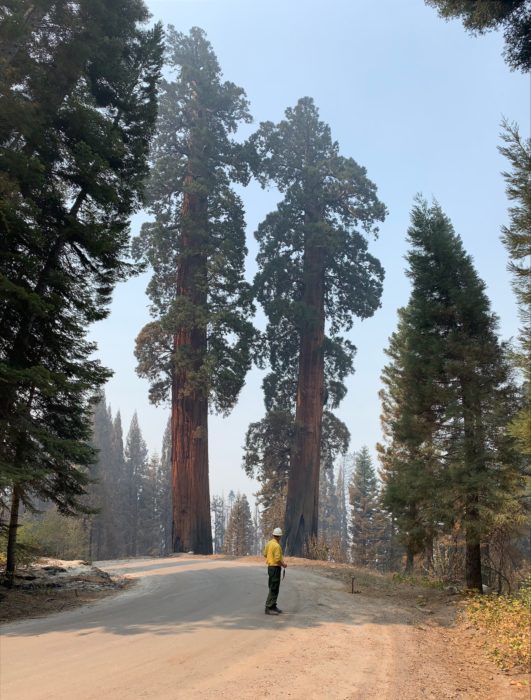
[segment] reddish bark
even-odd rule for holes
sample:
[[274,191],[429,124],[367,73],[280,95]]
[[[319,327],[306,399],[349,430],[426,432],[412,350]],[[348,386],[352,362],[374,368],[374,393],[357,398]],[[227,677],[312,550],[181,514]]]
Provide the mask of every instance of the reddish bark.
[[288,482],[285,528],[286,551],[291,555],[300,556],[304,554],[305,543],[313,537],[317,537],[321,434],[324,388],[324,271],[322,252],[317,244],[307,246],[304,259],[304,285],[303,300],[308,316],[301,333],[294,436]]
[[[205,387],[198,385],[190,385],[189,370],[176,367],[172,381],[172,412],[171,423],[172,445],[172,497],[173,504],[172,541],[173,551],[212,554],[212,539],[210,517],[209,475],[208,454],[208,396]],[[185,193],[183,200],[182,217],[182,254],[177,277],[177,295],[187,297],[193,304],[204,308],[206,301],[207,270],[205,256],[201,251],[200,239],[206,233],[206,199],[196,194]],[[190,353],[192,372],[197,371],[203,363],[207,347],[206,329],[191,324],[180,328],[174,337],[174,351],[184,350]],[[194,179],[191,175],[187,177],[187,184],[191,185]]]

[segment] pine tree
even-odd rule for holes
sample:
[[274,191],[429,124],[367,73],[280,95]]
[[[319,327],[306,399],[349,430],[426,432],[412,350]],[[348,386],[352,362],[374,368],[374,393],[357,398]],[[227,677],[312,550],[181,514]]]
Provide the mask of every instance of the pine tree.
[[[292,554],[302,554],[306,541],[317,535],[319,472],[323,405],[336,406],[345,394],[343,379],[352,369],[354,346],[338,334],[351,328],[354,316],[368,318],[378,309],[382,285],[383,271],[378,261],[368,253],[365,234],[377,234],[376,222],[384,220],[385,208],[377,199],[375,185],[366,178],[366,171],[352,159],[339,156],[338,143],[332,141],[329,127],[319,120],[317,110],[311,98],[302,98],[279,124],[263,123],[249,142],[256,154],[254,172],[263,184],[272,180],[284,196],[276,211],[269,214],[255,233],[260,247],[257,260],[259,269],[255,282],[257,296],[268,318],[266,351],[272,372],[265,382],[266,392],[276,396],[285,395],[287,404],[296,407],[295,423],[288,488],[286,520],[286,548]],[[325,322],[329,328],[329,337],[325,337]]]
[[95,407],[93,419],[93,430],[92,443],[97,452],[97,459],[90,467],[91,484],[88,490],[88,503],[95,512],[90,516],[89,525],[89,556],[93,559],[104,559],[112,556],[116,553],[109,551],[108,536],[108,523],[104,522],[110,511],[107,500],[109,494],[108,485],[108,471],[107,466],[111,451],[112,433],[112,416],[106,402],[105,395],[102,393],[99,403]]
[[226,415],[235,403],[250,364],[250,344],[254,332],[250,320],[253,310],[249,287],[244,281],[245,235],[242,203],[231,187],[232,182],[246,182],[247,174],[241,148],[230,137],[240,123],[250,119],[243,90],[229,82],[221,82],[221,71],[213,51],[202,30],[195,28],[187,36],[169,28],[167,48],[170,66],[177,71],[175,82],[162,82],[158,129],[153,155],[154,164],[149,191],[149,205],[155,221],[144,225],[136,249],[152,266],[154,273],[148,288],[155,320],[143,329],[137,339],[138,373],[151,381],[150,398],[156,403],[170,397],[172,409],[173,551],[212,552],[208,466],[208,407]]
[[147,476],[148,462],[148,450],[140,429],[137,413],[135,412],[132,419],[126,440],[125,451],[125,459],[127,486],[127,556],[136,556],[139,552],[139,536],[141,521],[141,505]]
[[160,470],[160,460],[157,453],[148,458],[145,470],[140,479],[138,498],[138,519],[136,545],[136,553],[142,555],[158,555],[160,551],[160,518],[158,496],[158,482]]
[[224,553],[237,556],[244,556],[250,554],[252,550],[253,538],[253,524],[249,504],[246,495],[238,493],[235,498],[233,506],[230,513],[224,540]]
[[[381,423],[385,441],[377,446],[383,483],[382,502],[398,529],[399,540],[406,550],[406,572],[412,572],[415,556],[428,548],[438,532],[440,522],[450,528],[453,521],[452,505],[445,502],[445,474],[438,457],[436,446],[436,426],[439,406],[446,402],[438,379],[442,373],[439,339],[436,333],[424,333],[417,337],[411,333],[404,310],[399,310],[398,329],[391,337],[386,353],[391,361],[383,370],[381,379],[384,388],[380,392],[382,407]],[[394,560],[396,552],[389,557]]]
[[213,545],[214,553],[220,553],[224,551],[224,542],[226,526],[226,522],[225,501],[223,496],[213,496],[211,506],[214,528]]
[[29,508],[33,497],[53,500],[63,514],[81,512],[87,484],[87,467],[95,457],[90,443],[93,398],[110,374],[92,359],[94,346],[86,340],[87,327],[107,314],[113,284],[127,276],[128,218],[140,203],[148,146],[156,111],[155,88],[161,65],[160,26],[144,31],[140,26],[148,17],[144,4],[136,0],[95,3],[85,0],[78,3],[61,2],[8,9],[8,23],[0,28],[9,35],[11,19],[17,24],[13,42],[0,57],[0,131],[1,151],[0,224],[0,477],[2,487],[9,487],[13,495],[7,571],[12,576],[18,507],[22,500]]
[[[383,449],[384,500],[392,513],[398,512],[397,523],[401,528],[400,515],[408,508],[412,524],[419,516],[423,530],[426,522],[440,523],[447,528],[453,525],[461,529],[465,542],[467,586],[481,590],[481,545],[495,517],[519,491],[521,484],[518,458],[505,424],[514,412],[515,394],[504,350],[496,336],[497,319],[490,309],[485,289],[451,224],[438,205],[429,206],[419,199],[412,211],[412,224],[407,233],[411,247],[407,257],[412,288],[409,304],[400,314],[400,327],[391,344],[391,364],[384,373],[384,423],[387,434],[387,450]],[[422,512],[430,515],[422,521]]]
[[505,145],[498,150],[510,161],[511,171],[503,173],[507,184],[506,193],[513,206],[509,209],[510,223],[502,229],[502,240],[509,254],[508,268],[513,277],[512,285],[517,301],[521,326],[518,338],[518,346],[513,354],[514,363],[523,376],[524,383],[523,394],[523,405],[511,424],[511,433],[516,439],[523,454],[531,456],[531,263],[531,139],[523,140],[517,126],[503,122],[502,138]]
[[336,484],[337,517],[338,523],[339,538],[341,549],[342,559],[346,560],[347,554],[350,550],[349,543],[348,521],[347,496],[348,483],[347,472],[348,455],[344,455],[339,463]]
[[384,542],[386,527],[386,521],[379,504],[379,494],[378,483],[375,470],[367,447],[363,447],[356,456],[355,467],[349,487],[349,491],[351,510],[350,532],[352,540],[351,550],[353,563],[358,565],[381,568],[384,551]]
[[168,555],[172,550],[172,510],[171,493],[172,487],[171,440],[171,419],[169,419],[164,433],[162,446],[158,492],[158,499],[160,503],[160,523],[162,543],[162,547],[161,554]]

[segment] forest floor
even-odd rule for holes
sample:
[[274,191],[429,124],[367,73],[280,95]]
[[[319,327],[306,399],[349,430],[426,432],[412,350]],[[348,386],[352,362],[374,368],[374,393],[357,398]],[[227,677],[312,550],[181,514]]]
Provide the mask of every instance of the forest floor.
[[[425,580],[405,580],[339,564],[291,558],[278,602],[286,613],[274,619],[263,615],[263,558],[204,557],[182,555],[163,559],[134,559],[99,563],[95,569],[82,562],[69,567],[63,562],[45,564],[71,570],[47,576],[70,578],[70,585],[13,589],[0,601],[0,620],[32,618],[90,603],[75,617],[75,610],[40,620],[14,623],[3,627],[15,658],[23,660],[23,651],[40,660],[44,670],[54,665],[55,653],[66,675],[85,672],[76,665],[75,645],[93,640],[93,648],[84,647],[89,667],[92,659],[101,677],[91,672],[90,683],[104,683],[84,686],[86,699],[100,697],[105,687],[108,699],[128,697],[124,683],[146,688],[141,697],[165,698],[250,698],[274,696],[284,698],[426,700],[523,700],[529,698],[529,675],[501,671],[484,655],[480,633],[460,616],[464,598],[453,588],[445,590]],[[21,669],[13,669],[13,688],[30,700],[43,698],[33,684],[21,689]],[[102,672],[111,650],[124,672]],[[129,591],[115,600],[97,601],[126,587]],[[269,690],[263,679],[275,676],[280,679],[276,687]],[[54,675],[55,698],[63,698]],[[72,649],[72,660],[66,664],[64,653]],[[47,636],[61,647],[45,645]],[[135,653],[143,663],[135,667]],[[57,635],[60,629],[64,643]]]
[[134,584],[133,580],[120,576],[112,576],[88,562],[80,560],[70,561],[48,558],[42,558],[32,564],[19,570],[11,589],[0,587],[0,624],[25,619],[37,618],[92,603],[114,594]]

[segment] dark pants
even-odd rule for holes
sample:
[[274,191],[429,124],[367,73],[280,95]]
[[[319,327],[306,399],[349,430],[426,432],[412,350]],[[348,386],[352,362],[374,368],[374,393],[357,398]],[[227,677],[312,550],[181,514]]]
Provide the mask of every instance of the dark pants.
[[272,566],[268,566],[268,580],[269,592],[265,606],[269,608],[276,606],[277,599],[279,592],[281,577],[281,567]]

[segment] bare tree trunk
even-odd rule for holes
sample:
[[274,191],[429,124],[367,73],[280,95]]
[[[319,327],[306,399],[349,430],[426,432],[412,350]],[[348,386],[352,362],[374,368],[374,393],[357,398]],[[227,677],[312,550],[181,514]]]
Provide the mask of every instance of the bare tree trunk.
[[408,546],[406,550],[406,558],[405,573],[410,575],[413,571],[414,565],[414,551],[412,547]]
[[[478,491],[469,487],[465,500],[464,524],[465,534],[465,579],[466,587],[482,592],[482,570],[481,555],[479,498]],[[461,377],[461,384],[463,411],[464,441],[465,465],[467,475],[477,474],[484,469],[483,456],[483,434],[480,422],[480,410],[475,397],[470,395],[470,389],[466,377]]]
[[[301,334],[294,436],[288,482],[285,528],[286,551],[291,555],[302,556],[308,540],[318,537],[318,513],[321,433],[324,391],[324,273],[322,255],[316,242],[309,241],[304,258],[304,280],[303,301],[307,316]],[[319,235],[310,230],[309,236]]]
[[465,550],[465,575],[466,587],[470,589],[475,589],[482,592],[482,576],[481,553],[481,547],[478,532],[478,527],[479,515],[477,507],[477,496],[470,499],[466,515]]
[[14,484],[11,502],[10,516],[6,557],[6,584],[10,589],[13,585],[16,563],[16,544],[20,503],[20,494],[19,487]]
[[[206,328],[191,325],[180,327],[174,337],[174,351],[181,361],[181,366],[175,369],[172,384],[172,412],[171,423],[172,445],[172,486],[173,502],[172,547],[175,552],[190,551],[203,554],[212,554],[212,539],[210,517],[209,475],[208,454],[208,397],[206,388],[199,382],[197,386],[190,386],[190,372],[197,372],[203,364],[207,348]],[[207,303],[207,263],[202,247],[202,239],[206,236],[207,224],[207,198],[191,193],[185,193],[183,200],[182,221],[183,221],[181,262],[178,270],[177,296],[188,298],[195,306],[205,308]],[[193,184],[194,177],[190,174],[187,178],[187,185]],[[183,354],[187,357],[184,364]]]

